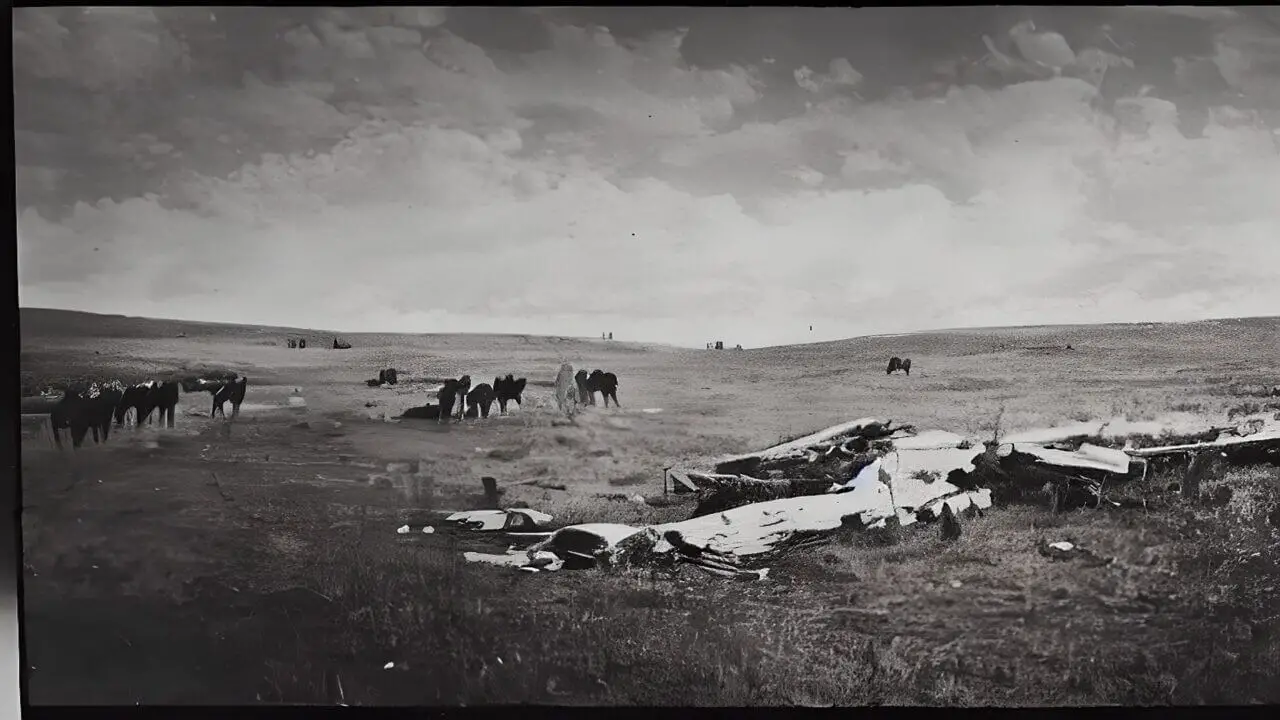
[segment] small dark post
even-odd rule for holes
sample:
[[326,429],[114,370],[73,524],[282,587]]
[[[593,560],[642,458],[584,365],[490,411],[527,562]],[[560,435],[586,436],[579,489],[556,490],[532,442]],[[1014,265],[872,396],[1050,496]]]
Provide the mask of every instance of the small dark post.
[[953,542],[959,539],[962,533],[961,525],[952,510],[950,504],[944,503],[942,514],[940,532],[940,539],[944,542],[948,543]]
[[481,478],[487,504],[496,509],[500,502],[498,490],[495,477],[485,476]]

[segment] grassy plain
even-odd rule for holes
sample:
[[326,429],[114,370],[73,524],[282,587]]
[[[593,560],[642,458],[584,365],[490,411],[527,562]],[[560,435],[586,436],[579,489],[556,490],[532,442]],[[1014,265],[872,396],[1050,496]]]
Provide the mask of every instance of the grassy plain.
[[[1003,507],[966,523],[960,542],[944,546],[933,527],[838,538],[832,545],[780,561],[765,581],[745,583],[704,576],[694,569],[587,571],[531,575],[463,562],[463,549],[501,550],[508,541],[439,530],[437,511],[481,507],[480,476],[496,476],[508,506],[526,504],[567,523],[589,521],[640,523],[687,518],[693,504],[662,493],[663,467],[700,463],[856,417],[874,416],[981,436],[1090,418],[1156,419],[1178,413],[1225,418],[1233,409],[1280,411],[1263,389],[1280,382],[1280,318],[1205,323],[949,331],[736,352],[693,350],[621,342],[517,336],[345,335],[353,349],[329,350],[332,335],[308,330],[309,349],[286,349],[286,329],[202,324],[23,309],[20,371],[23,394],[83,376],[134,381],[184,369],[231,368],[251,379],[241,418],[230,424],[208,418],[208,395],[184,395],[175,430],[125,430],[103,445],[60,454],[32,436],[22,446],[25,625],[31,703],[659,704],[937,704],[992,705],[1280,702],[1280,532],[1266,519],[1280,496],[1280,469],[1219,469],[1196,500],[1165,491],[1169,476],[1122,490],[1149,498],[1147,510],[1080,510],[1056,515],[1034,506]],[[430,398],[420,379],[470,374],[477,383],[508,372],[531,379],[525,404],[508,415],[452,425],[385,419]],[[561,361],[617,372],[622,409],[591,408],[569,423],[556,415],[549,386]],[[1076,541],[1109,562],[1053,561],[1035,551],[1037,539]],[[390,462],[413,462],[419,473],[405,482],[370,482]],[[392,389],[368,388],[363,381],[389,365],[411,379]],[[884,374],[893,354],[912,357],[912,376]],[[610,498],[617,493],[644,494],[646,506]]]

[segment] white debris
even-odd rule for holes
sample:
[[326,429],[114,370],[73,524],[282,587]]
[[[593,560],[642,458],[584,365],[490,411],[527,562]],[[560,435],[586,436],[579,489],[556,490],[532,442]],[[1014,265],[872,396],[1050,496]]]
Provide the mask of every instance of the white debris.
[[433,534],[435,531],[432,526],[425,526],[422,531],[423,534]]
[[523,530],[547,527],[554,518],[550,515],[526,508],[517,509],[461,511],[450,515],[444,520],[465,525],[475,530],[486,531],[509,529],[514,530]]
[[642,505],[647,504],[647,502],[643,495],[638,494],[628,497],[630,502]]
[[1027,430],[1009,434],[1001,438],[1002,443],[1020,444],[1025,443],[1042,445],[1065,440],[1072,437],[1089,436],[1098,436],[1107,424],[1101,421],[1080,421],[1071,424],[1053,427]]
[[384,670],[389,670],[394,668],[395,666],[394,662],[387,662],[383,667]]
[[717,464],[756,458],[767,461],[794,454],[802,454],[813,445],[851,435],[862,429],[877,424],[885,426],[886,422],[873,418],[863,418],[829,427],[821,431],[778,445],[766,449],[762,451],[732,456],[720,459]]
[[1007,455],[1010,448],[1018,452],[1034,456],[1040,461],[1046,464],[1059,467],[1070,467],[1099,470],[1122,474],[1129,472],[1130,459],[1129,454],[1124,451],[1105,448],[1085,443],[1076,451],[1057,450],[1030,443],[1009,443],[1009,448],[1003,446],[998,450],[998,454]]
[[506,554],[496,554],[472,552],[464,552],[464,559],[469,562],[479,562],[498,566],[518,568],[527,564],[529,559],[526,555],[510,553]]
[[[861,471],[836,494],[779,499],[742,506],[715,515],[652,527],[661,535],[674,530],[689,544],[723,554],[742,556],[764,553],[795,532],[833,530],[841,527],[843,517],[857,515],[865,525],[875,525],[898,513],[889,486],[882,482],[887,473],[881,459],[877,459]],[[938,498],[963,509],[971,505],[990,507],[990,491],[964,492],[952,487],[939,493]],[[945,482],[923,487],[948,486]],[[922,494],[919,500],[928,500]]]
[[963,445],[980,448],[980,443],[955,433],[942,430],[929,430],[907,437],[893,439],[893,447],[898,450],[930,450],[958,448]]
[[406,534],[410,532],[410,526],[406,524],[397,529],[397,534]]
[[662,408],[645,408],[641,410],[642,413],[651,414],[656,414],[662,412]]
[[1050,543],[1048,547],[1064,552],[1069,552],[1074,549],[1074,545],[1072,543],[1064,541],[1060,541],[1058,542]]

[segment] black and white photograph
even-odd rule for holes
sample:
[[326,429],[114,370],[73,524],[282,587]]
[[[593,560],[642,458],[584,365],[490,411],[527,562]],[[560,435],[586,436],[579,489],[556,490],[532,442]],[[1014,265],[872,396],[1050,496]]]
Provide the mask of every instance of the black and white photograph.
[[1273,6],[648,7],[644,6],[52,6],[12,9],[18,355],[17,557],[2,607],[22,706],[513,706],[1053,707],[1280,705],[1280,8]]

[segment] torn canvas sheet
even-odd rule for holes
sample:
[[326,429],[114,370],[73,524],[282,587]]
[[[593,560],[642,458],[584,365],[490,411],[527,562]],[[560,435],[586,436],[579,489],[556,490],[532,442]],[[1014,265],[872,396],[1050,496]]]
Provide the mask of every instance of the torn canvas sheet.
[[1272,428],[1242,437],[1238,436],[1226,436],[1210,442],[1196,443],[1129,450],[1128,454],[1138,457],[1149,457],[1182,452],[1219,448],[1228,448],[1258,444],[1280,443],[1280,428]]
[[974,448],[981,448],[981,443],[952,432],[941,430],[929,430],[907,437],[893,437],[893,447],[898,450],[922,450],[951,449],[963,447]]
[[534,530],[547,527],[554,517],[541,512],[525,508],[518,509],[461,511],[447,516],[445,521],[461,524],[474,530],[483,531],[506,530]]
[[[746,556],[768,552],[778,543],[798,532],[818,532],[839,529],[845,516],[858,516],[864,525],[871,526],[897,514],[889,487],[882,479],[891,474],[884,468],[883,459],[877,459],[863,469],[837,493],[775,500],[747,505],[711,515],[652,527],[661,536],[675,530],[687,544],[722,554]],[[956,497],[977,498],[968,501],[956,500],[964,507],[974,502],[990,503],[989,494],[967,493],[945,483],[934,483],[933,498],[955,493]],[[929,493],[921,492],[920,502],[929,500]]]
[[1063,441],[1075,437],[1086,437],[1099,436],[1106,424],[1102,421],[1079,421],[1071,424],[1047,428],[1031,429],[1009,434],[1001,438],[1001,442],[1007,444],[1028,444],[1045,445],[1050,443]]
[[743,460],[755,459],[768,460],[786,456],[802,454],[813,445],[857,435],[862,430],[877,426],[886,426],[888,422],[873,418],[862,418],[856,420],[836,425],[806,436],[756,452],[722,458],[716,465],[722,465]]
[[1085,443],[1076,451],[1057,450],[1030,443],[1009,443],[1001,446],[998,452],[1001,456],[1007,456],[1013,451],[1033,456],[1040,462],[1050,466],[1099,470],[1119,474],[1129,473],[1130,457],[1125,451],[1105,448]]

